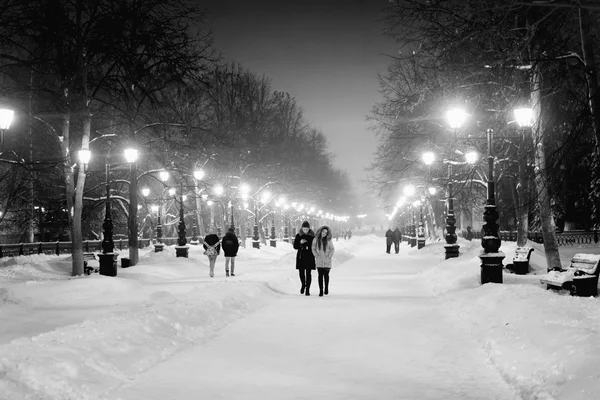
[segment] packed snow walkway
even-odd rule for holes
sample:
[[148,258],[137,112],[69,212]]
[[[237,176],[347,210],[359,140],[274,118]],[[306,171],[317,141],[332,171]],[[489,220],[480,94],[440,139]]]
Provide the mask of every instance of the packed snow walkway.
[[115,390],[105,394],[106,398],[129,400],[244,399],[495,399],[520,399],[516,391],[502,379],[499,371],[491,364],[478,343],[464,333],[445,315],[439,299],[430,295],[425,278],[417,275],[422,267],[422,258],[416,258],[414,249],[403,247],[399,255],[384,254],[382,243],[368,243],[366,248],[353,258],[335,266],[331,273],[330,296],[319,297],[315,272],[310,297],[295,293],[280,293],[265,307],[227,325],[208,340],[163,362]]

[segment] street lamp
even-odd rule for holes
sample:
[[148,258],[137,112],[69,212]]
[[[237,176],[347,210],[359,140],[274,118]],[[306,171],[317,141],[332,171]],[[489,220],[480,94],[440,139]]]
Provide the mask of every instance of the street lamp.
[[195,194],[195,199],[196,211],[195,218],[193,218],[192,233],[192,237],[189,243],[193,245],[197,245],[200,243],[198,237],[198,225],[202,222],[200,221],[201,211],[201,203],[198,186],[199,181],[203,180],[205,176],[205,172],[201,169],[197,169],[193,171],[193,176],[196,181],[194,188]]
[[[99,274],[107,276],[117,276],[117,265],[116,260],[119,255],[114,253],[113,230],[113,225],[111,211],[110,184],[110,163],[112,146],[108,148],[105,165],[106,175],[106,183],[105,219],[102,226],[103,228],[102,253],[99,254]],[[79,153],[79,157],[85,169],[91,158],[91,152],[87,149],[82,149]]]
[[14,115],[14,111],[9,109],[0,109],[0,145],[4,145],[4,139],[5,131],[9,129],[12,123]]
[[138,150],[134,148],[126,148],[124,151],[124,155],[127,162],[130,166],[129,200],[128,236],[129,258],[129,266],[135,266],[138,262],[139,258],[138,241],[138,204],[137,189],[138,185],[137,178],[137,166],[136,162],[139,154]]
[[180,191],[179,196],[180,208],[178,230],[178,244],[179,245],[175,246],[176,252],[176,257],[183,257],[188,258],[188,254],[189,246],[186,246],[187,242],[186,235],[186,227],[184,219],[184,212],[183,203],[184,199],[183,190],[183,181],[180,184]]
[[[159,201],[157,219],[156,235],[157,243],[154,244],[154,248],[155,252],[159,252],[163,251],[164,247],[164,243],[162,241],[162,226],[161,222],[162,206],[162,189],[160,194]],[[165,184],[168,179],[170,175],[168,171],[163,170],[159,172],[159,177],[161,181]]]

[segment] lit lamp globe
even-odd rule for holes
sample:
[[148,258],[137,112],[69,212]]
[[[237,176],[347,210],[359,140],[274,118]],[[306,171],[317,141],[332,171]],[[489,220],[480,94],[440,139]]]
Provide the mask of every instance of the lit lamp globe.
[[0,109],[0,130],[5,130],[9,129],[12,123],[14,116],[14,111],[9,109]]
[[430,195],[435,195],[437,191],[438,190],[434,187],[430,187],[429,186],[428,191]]
[[157,205],[153,205],[151,206],[151,210],[153,213],[157,213],[159,210],[159,206]]
[[218,185],[213,188],[214,193],[218,196],[221,196],[224,192],[224,190],[223,186],[219,185]]
[[449,124],[451,129],[460,129],[466,120],[467,119],[467,115],[465,111],[461,109],[457,108],[453,108],[446,112],[446,118]]
[[430,151],[426,151],[428,152],[423,153],[422,158],[423,162],[427,165],[432,165],[435,160],[435,154],[432,152]]
[[150,189],[147,187],[145,187],[141,189],[141,192],[144,197],[148,197],[150,193]]
[[409,184],[410,185],[405,186],[403,190],[404,195],[408,197],[409,197],[415,194],[415,187]]
[[242,197],[246,196],[246,199],[249,195],[250,190],[251,190],[249,185],[245,183],[244,183],[240,185],[239,190],[242,196]]
[[475,151],[470,151],[465,154],[465,160],[470,164],[475,164],[478,160],[479,156],[477,152]]
[[78,152],[78,157],[81,163],[85,165],[88,165],[91,158],[91,151],[87,149],[83,149]]
[[168,191],[169,195],[174,196],[176,193],[176,189],[174,188],[170,188]]
[[133,163],[137,161],[139,153],[137,149],[133,148],[126,148],[124,151],[124,156],[127,162],[129,163]]
[[268,191],[266,191],[262,193],[261,200],[263,203],[267,203],[271,197],[271,193]]
[[202,180],[204,178],[205,174],[205,173],[202,169],[198,169],[193,172],[193,175],[196,180]]
[[520,128],[528,128],[532,126],[533,124],[533,110],[530,108],[519,108],[514,110],[514,112],[515,118]]
[[169,172],[164,170],[159,172],[159,177],[162,182],[166,182],[169,178]]

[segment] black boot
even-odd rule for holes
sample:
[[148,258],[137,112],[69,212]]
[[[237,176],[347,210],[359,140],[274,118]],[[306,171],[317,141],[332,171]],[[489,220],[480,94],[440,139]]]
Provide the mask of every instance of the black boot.
[[329,270],[326,270],[325,274],[324,275],[324,281],[325,287],[324,294],[327,295],[328,295],[329,291],[328,289],[329,281]]
[[318,269],[318,283],[320,291],[319,292],[319,297],[322,297],[323,295],[323,275],[324,277],[323,269]]
[[299,269],[299,275],[301,282],[301,288],[300,293],[303,294],[304,294],[306,286],[305,276],[305,272],[303,269]]

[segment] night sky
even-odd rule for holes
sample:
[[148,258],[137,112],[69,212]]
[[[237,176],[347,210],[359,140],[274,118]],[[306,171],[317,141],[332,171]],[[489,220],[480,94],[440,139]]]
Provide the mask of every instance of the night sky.
[[238,62],[254,73],[271,78],[274,90],[290,92],[304,109],[306,119],[327,136],[336,166],[348,171],[360,192],[364,191],[357,183],[365,177],[363,167],[369,164],[376,147],[375,137],[367,128],[365,117],[379,99],[377,73],[384,74],[395,48],[392,40],[382,34],[382,9],[388,1],[332,0],[290,1],[260,0],[248,1],[236,0],[210,0],[201,3],[209,14],[209,21],[215,36],[215,46],[227,60]]

